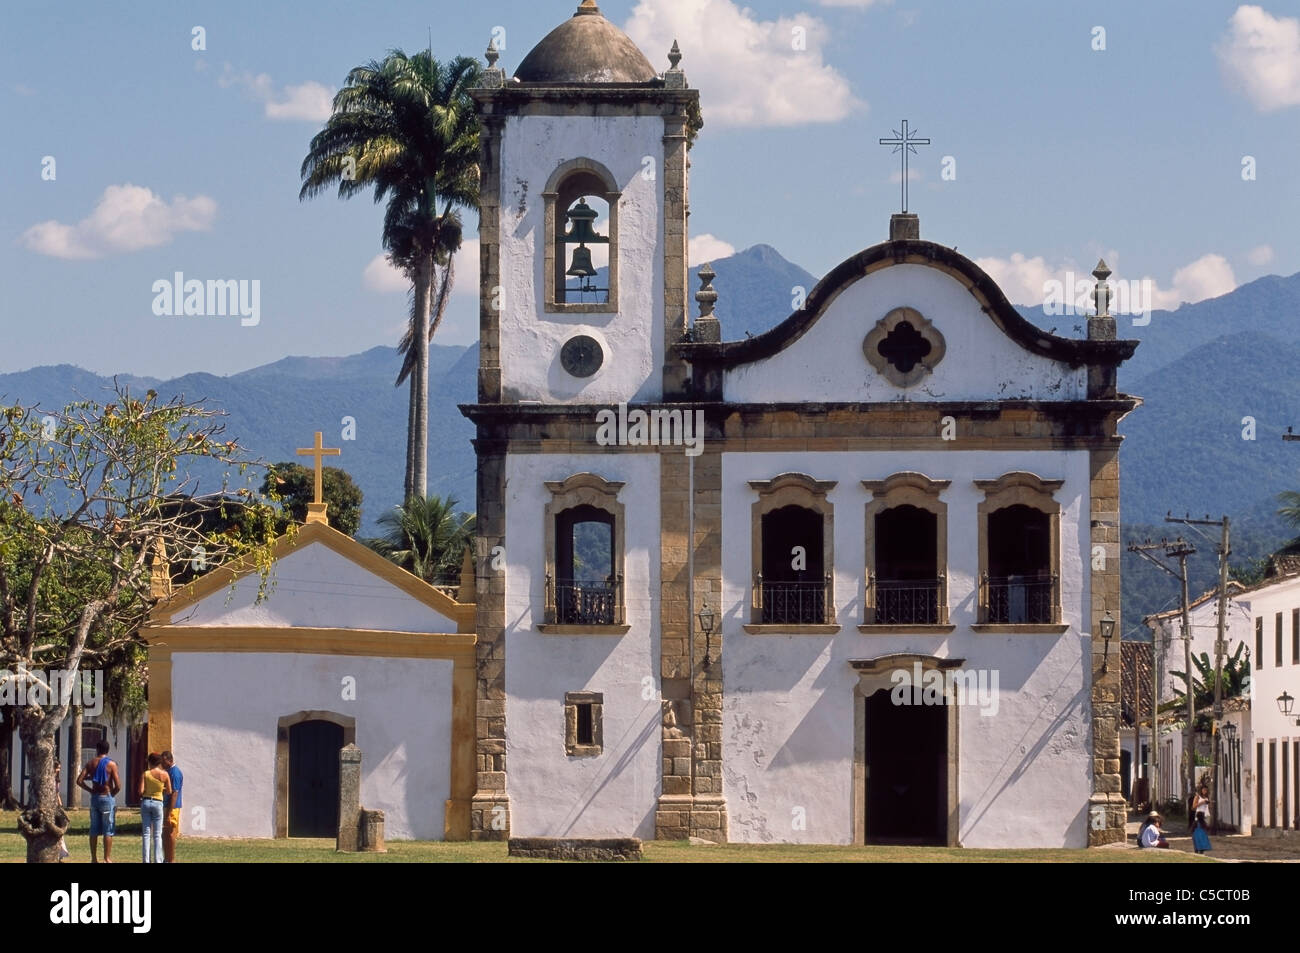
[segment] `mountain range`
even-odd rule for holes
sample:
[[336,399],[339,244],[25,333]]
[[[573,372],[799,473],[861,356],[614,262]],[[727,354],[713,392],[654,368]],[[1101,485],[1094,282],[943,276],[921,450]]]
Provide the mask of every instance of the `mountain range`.
[[[1261,278],[1220,297],[1151,314],[1149,324],[1137,325],[1121,316],[1120,336],[1141,340],[1135,356],[1120,371],[1120,390],[1141,397],[1144,403],[1121,424],[1122,505],[1126,539],[1177,534],[1181,528],[1161,522],[1167,513],[1233,517],[1235,563],[1260,557],[1293,535],[1276,517],[1278,491],[1300,488],[1300,447],[1279,439],[1287,427],[1300,422],[1300,340],[1300,275]],[[290,357],[226,377],[195,373],[167,380],[120,375],[118,379],[136,389],[152,387],[165,397],[177,394],[227,412],[226,435],[269,463],[288,460],[321,429],[328,445],[344,447],[340,463],[364,491],[362,535],[375,535],[377,516],[400,500],[407,414],[407,390],[393,385],[399,363],[395,348],[376,347],[354,356],[334,358]],[[429,493],[453,496],[468,510],[474,502],[473,428],[456,407],[476,400],[477,346],[431,346]],[[712,263],[724,338],[735,339],[765,331],[790,315],[799,289],[810,292],[817,279],[767,245],[757,245]],[[101,398],[113,381],[69,364],[0,375],[0,401],[56,407],[78,397]],[[1131,632],[1143,613],[1164,607],[1176,589],[1168,579],[1125,554],[1125,632]],[[1200,539],[1202,550],[1192,561],[1193,590],[1213,584],[1213,548]],[[1074,319],[1045,315],[1040,307],[1019,309],[1030,321],[1069,337]],[[217,488],[219,473],[199,471],[199,491]],[[346,416],[355,420],[355,439],[340,443]],[[700,287],[694,268],[690,292]]]

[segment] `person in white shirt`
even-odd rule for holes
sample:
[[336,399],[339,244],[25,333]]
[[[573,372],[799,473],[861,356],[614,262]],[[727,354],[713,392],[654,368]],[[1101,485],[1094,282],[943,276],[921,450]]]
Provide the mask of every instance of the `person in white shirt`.
[[1169,845],[1160,828],[1161,818],[1157,812],[1153,811],[1148,816],[1148,822],[1142,830],[1139,836],[1139,846],[1145,848],[1167,848]]

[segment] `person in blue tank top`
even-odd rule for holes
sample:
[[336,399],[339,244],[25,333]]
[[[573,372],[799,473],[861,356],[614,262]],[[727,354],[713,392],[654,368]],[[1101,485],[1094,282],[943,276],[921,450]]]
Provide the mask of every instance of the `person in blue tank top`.
[[110,864],[115,825],[115,798],[121,786],[117,766],[108,756],[110,746],[105,738],[96,743],[96,759],[86,764],[77,779],[77,786],[91,794],[90,830],[89,834],[92,863],[98,863],[97,848],[100,835],[104,837],[104,861]]
[[163,842],[165,863],[175,863],[175,849],[179,834],[181,811],[183,804],[182,798],[183,772],[175,764],[172,752],[168,750],[162,753],[162,763],[170,778],[173,792],[169,800],[164,818],[164,833]]

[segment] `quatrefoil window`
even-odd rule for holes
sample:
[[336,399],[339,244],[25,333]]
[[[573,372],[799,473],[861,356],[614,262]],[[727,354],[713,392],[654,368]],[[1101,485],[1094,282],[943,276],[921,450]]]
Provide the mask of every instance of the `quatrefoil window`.
[[913,308],[900,307],[892,310],[878,322],[863,342],[864,353],[869,363],[883,376],[898,387],[908,387],[917,383],[930,373],[943,357],[946,349],[944,338],[930,321]]

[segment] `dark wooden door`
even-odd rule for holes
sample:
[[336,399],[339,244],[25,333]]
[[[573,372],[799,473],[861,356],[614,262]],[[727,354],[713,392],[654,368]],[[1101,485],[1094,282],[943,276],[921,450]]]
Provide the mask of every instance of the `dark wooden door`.
[[288,832],[291,837],[333,837],[337,836],[339,801],[339,753],[343,743],[343,727],[335,723],[319,720],[311,720],[292,725],[289,730],[289,799]]
[[947,841],[947,712],[946,705],[894,705],[890,690],[882,689],[866,700],[866,757],[865,838],[867,844],[894,844],[945,845]]

